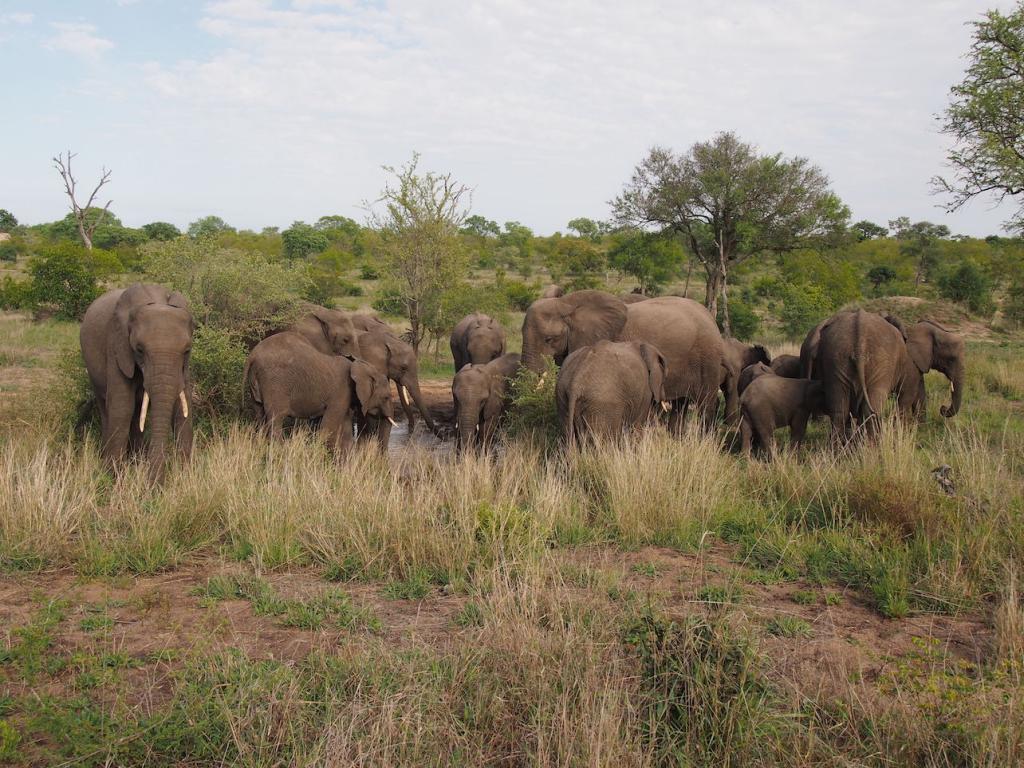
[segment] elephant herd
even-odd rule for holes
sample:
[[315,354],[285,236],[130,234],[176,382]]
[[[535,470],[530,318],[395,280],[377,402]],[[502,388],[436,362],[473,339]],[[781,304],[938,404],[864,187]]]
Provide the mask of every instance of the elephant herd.
[[[964,344],[961,338],[929,320],[906,327],[896,318],[856,310],[839,312],[818,325],[806,338],[799,354],[771,357],[765,348],[723,337],[705,306],[682,297],[619,298],[603,291],[548,292],[529,306],[522,325],[522,355],[507,353],[504,327],[480,312],[460,320],[450,339],[456,373],[452,385],[458,449],[489,445],[508,401],[509,384],[522,366],[542,375],[549,356],[559,367],[555,398],[560,429],[569,445],[591,436],[616,437],[665,413],[670,434],[679,434],[691,408],[709,430],[717,417],[719,390],[724,394],[726,420],[739,425],[745,451],[756,447],[771,455],[774,430],[788,425],[797,446],[812,414],[829,416],[835,439],[850,439],[855,428],[875,433],[884,401],[894,394],[901,414],[922,415],[925,407],[924,372],[938,369],[951,380],[952,402],[941,413],[953,417],[963,401]],[[394,421],[390,382],[394,381],[410,430],[415,424],[413,402],[432,432],[439,433],[420,392],[417,358],[411,346],[374,316],[309,306],[294,323],[267,336],[253,347],[244,365],[243,390],[253,414],[271,436],[281,437],[286,420],[318,420],[320,434],[341,455],[357,440],[370,440],[386,448]],[[162,478],[171,439],[182,458],[190,456],[192,445],[192,391],[189,369],[194,323],[183,296],[155,284],[136,284],[104,294],[87,309],[80,331],[82,352],[101,419],[103,456],[115,464],[131,451],[146,452],[153,481]]]

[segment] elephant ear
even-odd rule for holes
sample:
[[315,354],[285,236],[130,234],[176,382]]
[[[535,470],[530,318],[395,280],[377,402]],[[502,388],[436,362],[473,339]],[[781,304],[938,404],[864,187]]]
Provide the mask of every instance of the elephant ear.
[[328,309],[317,306],[313,306],[310,311],[310,315],[316,319],[320,324],[323,336],[329,341],[331,341],[330,332],[330,325],[332,318]]
[[123,376],[130,379],[134,376],[136,367],[135,359],[130,340],[130,316],[134,303],[135,290],[128,288],[122,293],[116,304],[109,331],[109,347]]
[[350,367],[350,377],[355,384],[357,400],[359,400],[361,412],[365,415],[369,404],[372,398],[374,387],[374,382],[373,369],[365,362],[358,360],[352,363]]
[[904,341],[907,341],[908,335],[905,325],[898,317],[890,314],[884,314],[883,317],[890,325],[892,325],[900,331]]
[[501,410],[504,400],[504,396],[503,377],[499,374],[487,374],[488,384],[488,395],[484,406],[483,413],[484,417],[489,419],[498,416]]
[[191,333],[195,331],[195,321],[190,312],[187,298],[180,292],[174,291],[169,293],[167,302],[169,306],[181,309],[188,313],[190,324]]
[[569,328],[569,352],[584,346],[592,345],[601,340],[612,340],[617,339],[625,324],[627,316],[627,307],[622,301],[608,293],[592,290],[573,292],[559,299],[562,314]]
[[907,340],[907,350],[917,369],[922,373],[928,372],[932,367],[935,338],[935,333],[929,324],[919,323],[912,330]]
[[761,344],[757,344],[752,347],[752,351],[754,359],[753,362],[761,362],[765,364],[771,364],[771,355],[765,347]]
[[656,346],[645,343],[639,343],[639,352],[647,368],[650,393],[653,401],[657,403],[665,400],[664,384],[666,361]]

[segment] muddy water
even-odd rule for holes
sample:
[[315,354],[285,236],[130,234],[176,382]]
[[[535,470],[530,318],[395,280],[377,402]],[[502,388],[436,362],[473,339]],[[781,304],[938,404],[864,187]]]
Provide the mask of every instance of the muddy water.
[[440,456],[448,456],[454,454],[454,436],[449,436],[442,440],[436,437],[421,421],[417,421],[412,435],[410,435],[407,422],[403,421],[392,428],[388,449],[389,455],[393,456],[400,455],[411,447],[424,448],[436,453]]

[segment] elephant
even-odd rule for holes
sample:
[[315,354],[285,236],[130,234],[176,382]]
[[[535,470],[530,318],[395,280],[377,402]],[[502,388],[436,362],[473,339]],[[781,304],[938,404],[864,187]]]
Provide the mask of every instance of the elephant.
[[786,354],[783,354],[773,357],[770,364],[773,372],[777,375],[786,378],[801,378],[800,365],[800,359],[798,355]]
[[[821,335],[823,328],[837,317],[843,314],[852,314],[859,310],[847,309],[839,312],[830,317],[824,319],[809,331],[800,349],[800,378],[812,378],[820,380],[819,372],[816,368],[816,364]],[[878,314],[884,319],[899,330],[905,339],[907,334],[902,322],[897,318],[888,314]]]
[[759,362],[768,365],[771,361],[771,355],[762,344],[750,345],[731,337],[723,337],[724,362],[720,386],[727,405],[726,416],[726,423],[734,423],[738,420],[739,379],[744,369]]
[[456,324],[450,336],[450,344],[456,373],[467,364],[485,364],[505,354],[506,333],[502,325],[488,315],[481,313],[475,313],[465,317]]
[[677,436],[681,431],[690,404],[700,409],[704,426],[711,428],[717,408],[717,391],[721,383],[724,358],[723,342],[715,321],[704,306],[692,300],[679,297],[659,297],[628,305],[616,297],[601,291],[583,290],[559,298],[539,299],[531,304],[524,319],[522,333],[522,356],[524,367],[539,373],[544,369],[543,356],[552,356],[559,365],[574,351],[602,340],[617,341],[643,341],[657,348],[666,361],[664,388],[665,397],[673,406],[669,421],[670,431]]
[[965,378],[965,345],[963,339],[932,320],[925,319],[906,328],[906,347],[913,366],[907,369],[905,387],[916,389],[917,393],[914,399],[913,408],[919,415],[924,416],[926,403],[924,380],[924,374],[931,370],[937,370],[944,374],[951,383],[951,403],[940,407],[941,415],[948,418],[956,415],[962,406]]
[[167,458],[166,443],[172,433],[179,454],[186,459],[190,456],[193,442],[192,391],[189,363],[195,324],[184,296],[159,285],[136,283],[126,288],[109,291],[95,300],[87,309],[80,330],[81,351],[100,413],[102,433],[102,453],[108,464],[113,465],[123,458],[129,448],[141,448],[148,416],[150,428],[147,450],[150,480],[155,483],[163,478]]
[[456,433],[457,449],[463,451],[476,444],[483,448],[490,445],[507,403],[508,384],[520,366],[520,354],[509,353],[483,364],[468,364],[460,369],[453,379],[452,389],[457,429]]
[[360,353],[358,345],[357,332],[352,319],[347,313],[314,305],[310,305],[307,312],[286,330],[299,334],[314,346],[320,353],[358,357]]
[[[432,433],[437,434],[437,428],[424,402],[418,379],[418,361],[411,345],[391,333],[388,326],[372,316],[356,314],[351,317],[358,332],[362,328],[369,329],[359,333],[358,338],[360,357],[368,362],[396,384],[400,403],[406,416],[410,433],[415,425],[415,416],[409,401],[410,396]],[[390,435],[390,423],[378,422],[377,426],[381,431],[378,435],[379,440],[386,445]]]
[[880,425],[878,416],[889,394],[897,394],[899,410],[906,416],[913,410],[920,395],[915,379],[906,341],[900,327],[881,316],[861,310],[838,313],[823,324],[820,333],[820,341],[814,365],[824,385],[835,441],[840,435],[845,440],[849,439],[852,418],[863,424],[869,435],[877,434]]
[[764,363],[760,361],[745,367],[738,378],[737,391],[740,397],[753,381],[765,375],[776,375],[770,367]]
[[394,423],[388,379],[365,361],[320,352],[302,336],[293,332],[283,332],[269,337],[258,344],[248,356],[243,375],[244,389],[251,401],[256,420],[263,423],[271,437],[280,438],[283,434],[284,419],[321,419],[318,432],[340,456],[347,452],[353,443],[353,420],[355,412],[365,419],[381,419]]
[[541,291],[539,298],[558,298],[564,295],[564,290],[559,286],[555,284],[550,284]]
[[559,372],[556,387],[556,398],[558,418],[566,443],[571,446],[588,435],[608,439],[619,439],[625,430],[646,423],[656,411],[658,405],[667,408],[665,401],[666,360],[654,345],[644,342],[615,342],[602,340],[592,345],[585,346],[569,354]]
[[629,304],[646,301],[649,297],[641,293],[633,292],[622,294],[619,297],[624,303]]
[[826,412],[825,386],[822,382],[811,380],[786,378],[769,373],[759,376],[747,386],[740,399],[742,451],[749,457],[752,447],[758,447],[770,460],[774,451],[774,430],[789,425],[792,447],[798,450],[802,442],[810,416]]

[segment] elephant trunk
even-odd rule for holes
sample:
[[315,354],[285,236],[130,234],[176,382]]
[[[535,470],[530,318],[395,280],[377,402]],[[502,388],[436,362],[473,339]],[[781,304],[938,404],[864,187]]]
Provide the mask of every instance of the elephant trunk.
[[[167,458],[167,445],[172,432],[172,425],[176,409],[181,408],[184,415],[188,400],[181,397],[184,390],[183,361],[176,358],[172,360],[154,360],[144,378],[145,395],[144,400],[148,399],[148,406],[145,421],[150,427],[148,448],[149,474],[150,481],[156,483],[163,479]],[[144,421],[140,412],[140,422]]]
[[471,404],[477,406],[474,408],[469,404],[460,402],[458,418],[458,447],[460,451],[465,451],[472,447],[476,441],[476,433],[478,426],[479,403]]
[[522,349],[521,358],[521,364],[526,368],[538,374],[542,373],[545,368],[542,356],[538,353],[539,344],[536,336],[536,332],[524,324]]
[[419,386],[418,377],[407,377],[405,381],[399,383],[405,385],[424,421],[430,429],[432,433],[437,434],[437,430],[433,421],[426,407]]
[[943,405],[940,409],[941,415],[948,418],[955,416],[958,412],[962,404],[964,384],[964,370],[962,364],[958,364],[948,375],[951,385],[951,404],[948,406]]

